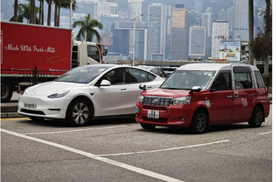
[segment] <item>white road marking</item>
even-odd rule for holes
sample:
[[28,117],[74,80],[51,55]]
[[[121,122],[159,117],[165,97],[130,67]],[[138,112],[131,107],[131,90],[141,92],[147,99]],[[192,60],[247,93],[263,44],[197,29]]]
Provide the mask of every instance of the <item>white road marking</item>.
[[177,150],[182,149],[193,148],[198,147],[211,145],[224,143],[229,142],[231,141],[229,140],[222,140],[220,141],[212,142],[200,144],[185,146],[181,147],[177,147],[164,149],[155,150],[145,151],[133,152],[125,153],[109,154],[101,154],[100,156],[106,157],[107,156],[116,156],[127,155],[136,154],[151,153],[167,151]]
[[182,182],[184,181],[174,178],[164,175],[154,172],[137,167],[133,166],[123,163],[113,160],[103,157],[90,153],[76,149],[74,148],[59,144],[44,140],[18,133],[4,129],[0,129],[1,131],[2,132],[16,136],[22,138],[34,141],[48,145],[65,150],[81,155],[85,156],[89,158],[103,162],[122,168],[147,176],[158,179],[163,181],[172,182]]
[[267,132],[260,133],[257,135],[262,135],[271,134],[273,132],[271,131]]
[[120,125],[118,126],[105,127],[97,128],[91,128],[83,129],[71,130],[59,131],[47,132],[43,132],[27,133],[23,133],[26,135],[35,135],[50,134],[57,134],[62,133],[75,132],[86,131],[93,130],[106,129],[124,127],[128,125]]

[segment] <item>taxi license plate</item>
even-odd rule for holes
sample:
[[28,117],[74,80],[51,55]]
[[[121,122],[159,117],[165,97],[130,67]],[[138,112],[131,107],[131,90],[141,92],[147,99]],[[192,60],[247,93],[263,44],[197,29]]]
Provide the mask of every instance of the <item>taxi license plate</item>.
[[153,110],[148,110],[147,117],[150,118],[155,119],[159,119],[159,111]]
[[24,107],[29,108],[36,108],[38,106],[36,104],[26,103],[24,103]]

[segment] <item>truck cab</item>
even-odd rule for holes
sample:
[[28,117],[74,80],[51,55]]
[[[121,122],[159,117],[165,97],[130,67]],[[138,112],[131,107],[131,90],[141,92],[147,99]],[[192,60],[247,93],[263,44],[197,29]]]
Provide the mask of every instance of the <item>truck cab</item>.
[[103,55],[105,56],[107,52],[107,51],[102,44],[98,43],[81,41],[74,41],[73,45],[72,46],[72,63],[71,68],[76,68],[74,67],[92,64],[96,64],[103,63]]

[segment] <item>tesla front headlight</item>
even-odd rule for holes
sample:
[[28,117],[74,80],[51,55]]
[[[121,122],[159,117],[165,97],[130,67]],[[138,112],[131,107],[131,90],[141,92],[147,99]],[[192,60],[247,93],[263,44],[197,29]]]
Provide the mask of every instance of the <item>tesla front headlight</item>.
[[64,90],[66,91],[61,91],[48,96],[48,98],[61,98],[68,94],[70,91],[71,90]]
[[187,96],[185,97],[180,97],[172,99],[172,104],[177,105],[186,105],[190,104],[191,98],[191,96]]

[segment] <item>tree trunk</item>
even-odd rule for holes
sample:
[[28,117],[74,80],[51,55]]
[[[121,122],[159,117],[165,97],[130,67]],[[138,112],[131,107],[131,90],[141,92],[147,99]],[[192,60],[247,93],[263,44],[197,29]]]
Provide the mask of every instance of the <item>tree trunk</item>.
[[18,21],[18,15],[17,17],[18,7],[18,0],[14,0],[14,14],[13,19],[14,17],[13,21],[16,22]]
[[35,16],[36,18],[35,13],[35,0],[31,0],[31,10],[30,17],[31,15],[30,19],[30,23],[32,24],[35,24]]
[[[270,33],[270,31],[272,27],[271,28],[271,23],[269,21],[270,12],[271,10],[270,11],[271,7],[271,0],[266,0],[266,8],[265,12],[266,10],[265,17],[266,15],[265,22],[265,35],[271,34]],[[269,75],[269,55],[267,55],[265,56],[264,69],[264,75],[268,77]]]
[[41,25],[44,25],[44,0],[42,0],[42,16]]
[[54,26],[57,26],[57,9],[58,7],[56,3],[55,5],[54,18]]
[[[254,20],[253,5],[253,0],[248,0],[249,4],[249,45],[252,43],[252,42],[254,38],[253,31],[254,33]],[[251,50],[250,45],[249,47],[249,61],[250,65],[254,65],[254,55],[252,49]]]
[[268,54],[265,58],[264,65],[264,77],[268,77],[269,75],[269,57]]
[[47,22],[47,26],[51,26],[51,0],[49,0],[48,3],[48,13]]
[[57,23],[57,27],[61,26],[60,25],[60,7],[58,7],[58,14]]
[[39,24],[42,24],[42,1],[40,1],[39,14]]

